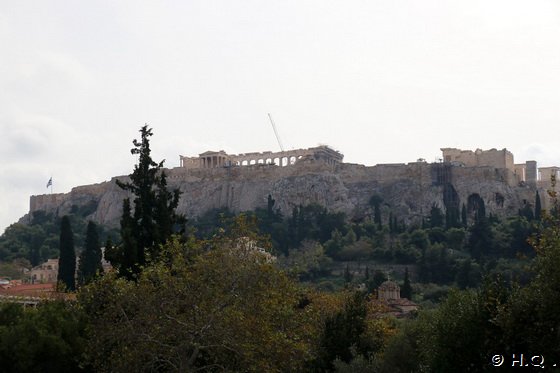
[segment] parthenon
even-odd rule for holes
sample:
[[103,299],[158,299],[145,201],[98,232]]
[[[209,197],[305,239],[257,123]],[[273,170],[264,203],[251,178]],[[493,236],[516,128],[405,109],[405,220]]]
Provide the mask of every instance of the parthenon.
[[237,154],[227,154],[224,150],[216,151],[209,151],[202,153],[197,157],[180,156],[180,167],[191,169],[246,166],[261,164],[275,165],[283,167],[293,165],[302,160],[309,160],[318,161],[330,165],[335,165],[342,162],[343,158],[343,154],[325,145],[306,149],[299,149],[277,152],[268,151]]

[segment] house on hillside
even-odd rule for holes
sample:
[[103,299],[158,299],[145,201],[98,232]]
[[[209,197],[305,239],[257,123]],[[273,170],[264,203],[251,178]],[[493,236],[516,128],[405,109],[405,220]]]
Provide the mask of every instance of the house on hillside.
[[58,259],[48,259],[47,261],[37,266],[32,268],[29,272],[29,276],[31,284],[44,283],[56,283],[58,274]]

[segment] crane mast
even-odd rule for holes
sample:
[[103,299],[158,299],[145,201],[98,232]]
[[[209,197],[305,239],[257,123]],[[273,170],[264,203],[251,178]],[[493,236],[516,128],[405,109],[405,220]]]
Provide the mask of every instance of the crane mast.
[[284,148],[281,141],[276,127],[272,117],[270,113],[268,113],[268,116],[272,125],[276,138],[280,147],[281,151],[284,151]]

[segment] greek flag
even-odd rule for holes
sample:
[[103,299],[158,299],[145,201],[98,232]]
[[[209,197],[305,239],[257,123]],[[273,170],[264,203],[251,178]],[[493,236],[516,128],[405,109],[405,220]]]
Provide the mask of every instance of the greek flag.
[[52,184],[52,177],[51,177],[48,182],[46,186],[47,188],[51,186]]

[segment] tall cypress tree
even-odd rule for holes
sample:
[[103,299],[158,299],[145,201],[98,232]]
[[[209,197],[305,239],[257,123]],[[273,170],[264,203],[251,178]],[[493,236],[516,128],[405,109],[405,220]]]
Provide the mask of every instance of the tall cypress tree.
[[461,221],[463,226],[466,227],[467,225],[467,210],[465,205],[463,202],[461,212]]
[[96,224],[91,221],[89,221],[86,232],[85,247],[81,254],[78,269],[78,282],[80,286],[89,283],[97,274],[102,272],[103,270],[101,263],[102,258],[102,254],[99,241],[99,237]]
[[64,285],[68,291],[75,291],[76,258],[73,239],[73,234],[68,216],[64,216],[61,221],[60,242],[59,266],[58,269],[58,281]]
[[542,208],[541,203],[540,196],[538,191],[536,191],[535,204],[535,212],[534,214],[535,220],[540,221],[541,219]]
[[382,202],[382,198],[378,195],[373,195],[370,199],[369,204],[374,207],[374,223],[376,223],[378,228],[381,229],[382,227],[382,219],[381,215],[380,206]]
[[409,275],[408,267],[405,268],[404,280],[402,288],[400,293],[402,298],[406,298],[410,300],[412,297],[412,287],[410,282]]
[[140,129],[141,141],[133,140],[134,148],[131,149],[131,154],[140,156],[132,174],[129,175],[131,182],[124,183],[117,180],[117,185],[133,194],[134,198],[133,202],[134,206],[133,215],[129,198],[123,201],[123,215],[121,219],[121,230],[122,242],[121,255],[113,256],[121,263],[116,263],[121,274],[131,279],[148,260],[155,260],[159,255],[160,245],[164,243],[173,232],[176,226],[185,222],[184,218],[175,212],[178,205],[180,193],[178,190],[168,192],[166,176],[163,170],[163,161],[157,163],[152,160],[149,139],[152,135],[152,129],[145,125]]

